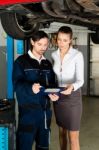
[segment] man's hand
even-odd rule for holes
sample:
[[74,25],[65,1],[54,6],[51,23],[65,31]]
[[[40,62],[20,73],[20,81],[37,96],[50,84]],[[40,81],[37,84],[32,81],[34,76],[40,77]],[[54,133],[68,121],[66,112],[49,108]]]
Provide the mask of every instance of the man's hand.
[[37,94],[38,93],[40,92],[41,85],[39,83],[35,83],[32,85],[32,89],[33,93]]
[[57,101],[59,98],[59,96],[55,94],[50,94],[48,95],[52,101]]

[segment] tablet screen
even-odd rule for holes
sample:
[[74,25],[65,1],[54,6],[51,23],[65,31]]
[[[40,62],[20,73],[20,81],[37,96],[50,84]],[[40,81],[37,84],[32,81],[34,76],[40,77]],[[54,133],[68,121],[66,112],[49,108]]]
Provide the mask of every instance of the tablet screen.
[[58,88],[47,88],[47,90],[46,88],[44,92],[47,93],[55,93],[60,92],[60,89]]

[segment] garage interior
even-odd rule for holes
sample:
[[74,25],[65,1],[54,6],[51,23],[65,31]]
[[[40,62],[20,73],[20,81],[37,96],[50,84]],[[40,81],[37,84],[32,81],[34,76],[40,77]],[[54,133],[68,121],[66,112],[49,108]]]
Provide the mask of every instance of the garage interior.
[[[51,38],[54,38],[54,36],[60,26],[65,25],[66,25],[70,26],[73,30],[74,35],[73,36],[73,45],[83,53],[84,59],[84,67],[85,65],[84,72],[84,77],[85,81],[84,85],[82,89],[83,97],[83,112],[81,124],[80,137],[80,142],[81,150],[98,150],[99,148],[99,68],[99,44],[97,44],[93,43],[90,37],[90,33],[92,33],[87,27],[83,27],[66,24],[54,22],[50,25],[50,28],[45,28],[41,30],[43,30],[47,33],[48,33]],[[7,43],[7,36],[3,29],[1,25],[0,26],[0,51],[1,49],[0,56],[0,87],[1,85],[0,92],[0,99],[3,99],[7,97],[8,89],[7,67]],[[55,122],[54,112],[53,114],[51,129],[51,133],[50,150],[59,150],[58,128]],[[24,44],[22,40],[15,40],[11,38],[10,40],[13,40],[14,47],[12,47],[14,51],[12,56],[14,56],[13,61],[20,55],[24,53],[23,48],[23,44]],[[56,46],[52,43],[53,44],[50,44],[49,48],[45,55],[51,61],[50,53],[51,55],[52,51],[56,51]],[[17,107],[16,109],[16,122],[17,120]],[[10,93],[11,91],[11,87],[10,87]],[[10,74],[11,76],[11,72],[10,70]],[[52,108],[53,110],[53,105]],[[34,145],[33,148],[34,150]]]

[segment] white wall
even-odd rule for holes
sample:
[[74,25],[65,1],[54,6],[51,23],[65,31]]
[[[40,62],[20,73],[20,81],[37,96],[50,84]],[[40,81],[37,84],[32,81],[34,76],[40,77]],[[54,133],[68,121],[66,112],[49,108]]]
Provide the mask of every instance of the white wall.
[[1,24],[1,20],[0,23],[0,46],[6,46],[6,41],[7,35],[3,29],[2,25]]
[[99,97],[99,44],[96,44],[92,43],[92,40],[90,44],[91,44],[90,48],[91,46],[90,50],[91,48],[91,55],[90,58],[91,56],[90,61],[90,94],[93,95],[98,95]]

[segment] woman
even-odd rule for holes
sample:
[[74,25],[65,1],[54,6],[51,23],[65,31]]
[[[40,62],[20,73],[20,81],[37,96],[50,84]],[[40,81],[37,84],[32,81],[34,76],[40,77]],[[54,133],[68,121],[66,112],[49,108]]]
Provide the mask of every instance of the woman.
[[69,139],[70,150],[80,150],[79,141],[79,135],[80,123],[82,111],[82,105],[81,92],[80,88],[81,88],[84,82],[84,63],[83,56],[81,52],[77,50],[72,47],[72,30],[70,27],[64,26],[60,28],[57,35],[57,40],[58,50],[52,53],[52,57],[54,61],[54,65],[53,68],[58,80],[58,85],[62,90],[59,97],[59,99],[57,102],[55,95],[50,95],[50,98],[55,100],[54,105],[54,109],[55,113],[56,121],[59,127],[59,134],[61,150],[67,150],[67,136]]

